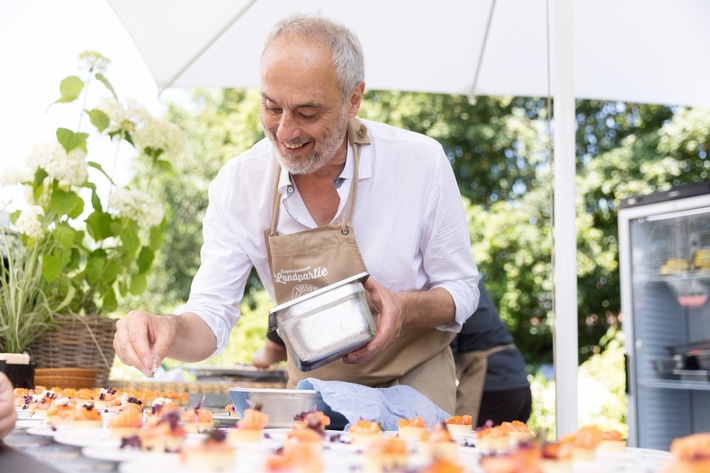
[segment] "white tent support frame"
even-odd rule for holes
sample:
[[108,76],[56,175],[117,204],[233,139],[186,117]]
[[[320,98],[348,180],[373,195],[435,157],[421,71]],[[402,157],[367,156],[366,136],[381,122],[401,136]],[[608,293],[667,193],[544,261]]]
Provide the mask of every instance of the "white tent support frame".
[[551,53],[551,70],[555,83],[553,114],[554,120],[554,142],[553,171],[554,175],[553,224],[554,247],[553,252],[554,321],[553,346],[556,398],[556,425],[558,437],[576,431],[578,427],[577,407],[578,329],[576,242],[576,190],[575,185],[576,167],[575,134],[575,101],[573,83],[574,44],[573,37],[573,2],[566,0],[552,0],[552,17],[548,16],[548,22],[551,26],[552,39],[550,43]]

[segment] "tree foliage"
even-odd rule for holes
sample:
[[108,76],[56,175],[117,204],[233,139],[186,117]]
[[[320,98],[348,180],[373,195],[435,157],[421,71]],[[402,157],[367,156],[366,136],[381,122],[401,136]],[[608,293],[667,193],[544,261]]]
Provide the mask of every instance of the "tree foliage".
[[[429,135],[441,142],[452,164],[468,208],[473,254],[504,319],[530,364],[550,362],[552,358],[553,309],[551,204],[553,200],[551,135],[555,125],[548,115],[548,100],[538,98],[481,97],[472,105],[463,96],[373,91],[366,94],[360,116],[381,121]],[[581,361],[600,349],[607,331],[618,324],[620,308],[617,235],[617,209],[621,198],[708,179],[708,149],[710,145],[710,116],[708,111],[596,101],[577,101],[577,208],[579,339]],[[259,97],[256,91],[223,90],[218,92],[196,91],[192,108],[170,107],[170,117],[189,133],[190,158],[174,164],[175,174],[159,184],[170,209],[164,252],[155,264],[162,269],[160,279],[153,281],[152,293],[160,296],[153,306],[170,307],[188,296],[190,281],[198,265],[201,217],[207,203],[207,186],[224,162],[262,137],[259,120]]]

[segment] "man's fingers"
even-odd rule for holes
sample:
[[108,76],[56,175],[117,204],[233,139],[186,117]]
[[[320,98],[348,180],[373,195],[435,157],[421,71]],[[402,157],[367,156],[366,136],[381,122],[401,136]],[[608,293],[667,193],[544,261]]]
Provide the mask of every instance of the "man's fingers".
[[132,311],[125,318],[118,321],[116,325],[117,329],[114,339],[114,347],[119,358],[123,363],[135,367],[148,376],[152,375],[153,358],[152,347],[152,342],[149,338],[149,335],[152,331],[149,320],[150,316],[146,312]]

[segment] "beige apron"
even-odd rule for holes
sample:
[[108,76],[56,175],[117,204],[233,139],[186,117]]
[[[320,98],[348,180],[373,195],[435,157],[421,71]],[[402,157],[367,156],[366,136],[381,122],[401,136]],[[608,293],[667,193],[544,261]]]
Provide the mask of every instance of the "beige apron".
[[456,406],[455,415],[471,415],[473,426],[476,426],[481,403],[487,369],[487,361],[490,356],[496,353],[506,350],[515,348],[515,343],[493,347],[487,350],[463,352],[457,355],[456,364],[456,374],[458,381]]
[[[357,118],[352,118],[348,128],[348,140],[353,149],[354,162],[353,181],[340,223],[331,224],[287,235],[279,235],[276,230],[280,205],[278,187],[280,168],[276,176],[271,230],[265,232],[266,245],[277,304],[285,303],[299,296],[365,271],[365,266],[356,243],[352,222],[357,190],[360,147],[371,143],[366,128]],[[391,345],[370,360],[356,364],[345,364],[341,359],[306,373],[300,371],[290,359],[288,363],[289,376],[288,387],[293,389],[299,380],[309,377],[325,380],[334,379],[378,387],[386,387],[401,384],[409,385],[430,399],[447,412],[453,412],[455,407],[455,372],[452,353],[449,346],[455,334],[434,329],[409,329],[405,328]]]

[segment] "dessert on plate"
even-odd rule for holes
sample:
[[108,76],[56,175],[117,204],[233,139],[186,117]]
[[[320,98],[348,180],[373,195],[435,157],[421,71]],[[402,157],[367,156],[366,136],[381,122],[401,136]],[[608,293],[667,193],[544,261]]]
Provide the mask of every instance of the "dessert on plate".
[[67,424],[71,422],[75,408],[68,397],[61,395],[53,400],[50,407],[46,412],[46,421],[51,425]]
[[268,422],[268,416],[261,411],[261,407],[258,403],[251,408],[244,409],[243,418],[234,425],[228,429],[228,439],[231,444],[248,442],[247,443],[261,442],[263,438],[263,431]]
[[556,442],[548,441],[543,444],[542,449],[542,460],[541,464],[543,473],[572,473],[572,445],[569,443]]
[[453,416],[449,418],[445,421],[449,431],[453,435],[468,435],[472,433],[472,417],[469,415],[465,415],[461,416]]
[[323,449],[324,434],[320,430],[309,428],[294,428],[287,432],[283,447],[285,451],[294,450],[300,450],[309,449],[315,455],[320,455]]
[[71,428],[95,428],[99,429],[103,427],[103,422],[101,414],[93,405],[84,405],[73,410],[72,419],[69,424]]
[[575,432],[562,437],[561,442],[572,444],[572,457],[573,461],[596,461],[596,450],[602,440],[602,432],[597,426],[584,426]]
[[371,444],[364,452],[364,458],[363,471],[366,473],[381,473],[406,468],[409,458],[408,445],[406,441],[398,437],[386,437]]
[[230,471],[234,470],[236,450],[227,442],[225,431],[220,430],[212,430],[202,444],[195,445],[183,446],[180,452],[180,463],[189,471],[207,471],[211,472]]
[[410,419],[406,419],[402,418],[398,420],[398,434],[400,438],[411,439],[419,439],[423,433],[425,433],[428,427],[426,423],[421,417],[418,416]]
[[211,432],[214,428],[213,414],[209,409],[202,407],[203,402],[205,398],[203,397],[199,404],[193,409],[184,410],[181,414],[181,418],[184,426],[188,433],[196,433]]
[[435,459],[444,460],[450,462],[456,462],[458,458],[459,448],[458,444],[453,438],[445,422],[436,424],[429,432],[425,432],[420,438],[419,447],[420,456],[429,461]]
[[265,460],[265,470],[269,473],[321,473],[324,468],[321,452],[316,452],[307,448],[294,448],[290,449],[280,449],[274,452],[269,453]]
[[127,408],[117,413],[109,420],[108,424],[110,432],[110,437],[114,439],[119,439],[138,434],[143,426],[142,415],[142,411],[136,411],[135,408]]
[[597,448],[597,452],[623,452],[626,448],[626,443],[621,432],[617,430],[603,430],[601,433],[601,441]]
[[382,427],[379,423],[372,421],[361,419],[349,425],[348,432],[351,445],[367,446],[383,438],[384,434]]
[[294,416],[294,426],[298,428],[310,428],[322,431],[325,431],[326,427],[330,424],[330,418],[322,412],[314,409],[310,411],[302,412]]
[[509,440],[511,447],[516,447],[521,442],[526,442],[532,440],[533,436],[526,423],[518,420],[515,420],[511,422],[501,422],[501,428],[508,432]]
[[677,438],[672,441],[669,449],[675,460],[664,466],[661,473],[706,473],[710,471],[710,433],[698,433]]
[[159,453],[172,452],[179,452],[183,445],[187,435],[186,431],[180,423],[180,414],[175,410],[170,410],[162,418],[147,425],[138,434],[141,449],[147,451],[151,451]]
[[511,445],[510,436],[510,432],[506,429],[499,425],[497,426],[489,426],[480,428],[476,430],[476,446],[484,452],[493,453],[504,453],[509,451]]

